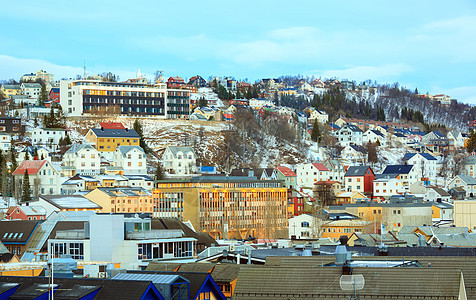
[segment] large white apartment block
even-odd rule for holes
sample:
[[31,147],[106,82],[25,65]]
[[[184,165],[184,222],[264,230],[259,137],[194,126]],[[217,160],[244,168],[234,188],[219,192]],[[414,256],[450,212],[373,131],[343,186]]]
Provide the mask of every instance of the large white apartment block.
[[314,187],[314,183],[320,181],[324,181],[329,180],[330,176],[330,172],[328,168],[322,163],[310,163],[298,165],[296,169],[297,181],[297,185],[299,186]]
[[166,105],[167,89],[165,83],[148,84],[146,83],[124,83],[108,82],[97,80],[62,80],[60,83],[60,103],[64,111],[67,116],[81,116],[87,114],[117,114],[146,116],[165,117],[166,111]]

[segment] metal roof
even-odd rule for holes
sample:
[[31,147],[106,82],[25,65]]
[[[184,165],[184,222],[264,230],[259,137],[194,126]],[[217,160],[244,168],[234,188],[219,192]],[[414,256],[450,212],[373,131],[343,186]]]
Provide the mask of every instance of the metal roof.
[[118,274],[111,279],[116,280],[132,280],[147,281],[151,281],[155,284],[159,283],[160,284],[170,284],[175,282],[178,280],[189,282],[186,279],[179,275],[167,274],[161,274],[141,273],[120,273]]

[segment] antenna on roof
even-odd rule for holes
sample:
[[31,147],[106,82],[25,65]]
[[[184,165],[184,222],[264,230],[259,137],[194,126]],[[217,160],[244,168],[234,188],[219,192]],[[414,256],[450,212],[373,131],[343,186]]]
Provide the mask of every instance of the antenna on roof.
[[84,59],[83,71],[84,69],[83,79],[86,79],[86,66],[85,61]]

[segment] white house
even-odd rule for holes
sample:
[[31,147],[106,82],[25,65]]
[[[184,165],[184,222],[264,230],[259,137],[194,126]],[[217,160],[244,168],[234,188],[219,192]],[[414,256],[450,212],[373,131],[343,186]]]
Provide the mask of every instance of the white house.
[[311,111],[307,121],[310,123],[314,123],[315,120],[320,123],[324,123],[323,124],[328,122],[328,116],[327,112],[318,110]]
[[92,145],[84,143],[84,144],[75,143],[67,150],[63,156],[63,171],[64,175],[70,177],[77,174],[90,175],[100,174],[100,157],[99,153]]
[[64,139],[66,135],[66,130],[61,128],[35,128],[31,133],[32,144],[34,145],[47,147],[55,151],[59,146],[60,139]]
[[38,99],[41,89],[41,85],[38,83],[22,83],[21,85],[22,95],[24,95],[28,96],[32,98]]
[[196,155],[191,147],[168,146],[162,156],[163,166],[165,170],[172,174],[184,175],[187,174],[192,174],[196,173]]
[[379,145],[385,147],[386,145],[386,141],[385,134],[378,130],[370,130],[370,129],[363,133],[363,144],[369,143],[375,143],[378,141]]
[[330,172],[328,168],[322,163],[308,163],[306,164],[302,164],[298,165],[296,170],[297,180],[297,185],[299,186],[314,187],[314,183],[318,181],[324,181],[329,180]]
[[446,202],[450,202],[451,200],[451,195],[446,191],[441,188],[434,187],[430,187],[424,196],[424,200],[427,201],[432,201],[437,202],[438,200]]
[[289,219],[288,220],[289,228],[288,232],[289,234],[289,238],[300,239],[304,239],[317,238],[318,236],[317,230],[318,230],[314,224],[316,218],[309,214],[302,214]]
[[404,187],[402,182],[397,174],[377,174],[373,183],[373,189],[375,197],[382,197],[387,198],[393,195],[402,194],[407,191]]
[[465,141],[466,141],[468,137],[467,135],[457,131],[449,131],[447,134],[447,138],[450,142],[450,144],[453,143],[454,147],[457,148],[463,148],[465,145]]
[[118,146],[116,150],[113,155],[113,161],[115,166],[123,168],[124,172],[124,175],[147,175],[146,160],[146,156],[144,151],[141,147],[137,146]]
[[11,138],[10,134],[6,133],[0,133],[0,149],[3,151],[9,151],[11,146]]
[[351,162],[359,162],[361,163],[365,161],[367,156],[367,152],[365,148],[363,146],[355,145],[348,145],[344,147],[344,148],[341,152],[341,158]]
[[419,178],[425,177],[426,178],[435,178],[437,175],[437,159],[428,153],[408,153],[404,155],[404,159],[409,165],[414,165],[418,173]]
[[348,145],[362,145],[363,141],[363,133],[361,129],[354,125],[350,124],[346,124],[336,131],[335,132],[335,136],[337,139],[339,144],[344,147]]
[[337,181],[341,183],[344,183],[344,176],[346,172],[344,166],[340,160],[334,159],[327,159],[324,163],[324,165],[328,168],[330,173],[329,180],[332,180]]
[[46,159],[51,160],[50,153],[46,148],[39,146],[27,146],[19,152],[17,158],[17,162],[20,163],[24,161],[25,160],[26,152],[28,152],[29,157],[29,161],[34,159],[35,148],[38,155],[38,159]]
[[249,106],[254,109],[257,110],[265,106],[269,106],[273,107],[275,106],[272,100],[262,99],[257,99],[253,98],[249,100]]
[[382,173],[382,174],[387,175],[394,174],[396,177],[402,184],[404,191],[407,192],[409,191],[411,185],[418,181],[418,172],[417,168],[413,165],[387,165],[387,166]]
[[15,181],[16,191],[21,191],[23,178],[26,170],[28,172],[30,185],[31,189],[31,193],[33,197],[37,197],[38,195],[47,194],[51,195],[60,193],[60,177],[58,172],[53,166],[50,161],[46,160],[30,160],[26,161],[23,161],[17,169],[13,173]]
[[154,186],[153,183],[154,179],[146,175],[124,175],[123,177],[127,178],[129,187],[141,187],[151,192]]
[[463,188],[466,192],[466,197],[474,197],[475,194],[476,196],[476,179],[468,175],[458,175],[450,181],[448,185],[448,190],[458,187]]
[[474,179],[476,176],[476,154],[472,153],[471,155],[467,156],[464,160],[464,170],[462,171],[463,175],[468,175],[473,177]]

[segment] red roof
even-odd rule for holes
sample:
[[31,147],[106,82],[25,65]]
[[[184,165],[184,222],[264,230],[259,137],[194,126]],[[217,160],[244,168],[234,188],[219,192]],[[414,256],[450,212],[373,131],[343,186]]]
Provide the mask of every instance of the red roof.
[[313,163],[313,166],[316,168],[320,171],[329,171],[329,169],[327,167],[326,168],[324,164],[320,163]]
[[29,175],[35,174],[39,173],[38,172],[47,161],[48,160],[30,160],[26,161],[23,161],[19,167],[14,171],[13,175],[23,175],[25,172],[26,169]]
[[296,175],[293,171],[286,167],[282,166],[278,166],[276,169],[280,171],[284,176],[289,177],[296,176]]
[[105,129],[126,129],[124,125],[122,123],[118,122],[101,122],[100,121],[99,126]]
[[313,184],[318,185],[322,184],[326,185],[333,185],[335,183],[341,183],[337,181],[328,180],[326,181],[318,181]]

